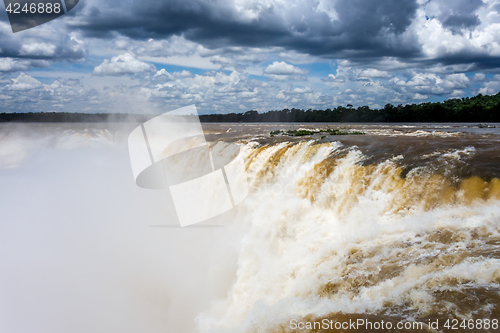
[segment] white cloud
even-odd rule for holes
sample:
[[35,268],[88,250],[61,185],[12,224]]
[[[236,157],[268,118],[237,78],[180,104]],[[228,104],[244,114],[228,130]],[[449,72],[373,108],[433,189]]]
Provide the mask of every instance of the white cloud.
[[[106,24],[96,30],[88,30],[84,25],[68,34],[56,34],[56,29],[75,28],[84,15],[65,18],[19,34],[12,34],[7,23],[0,23],[0,93],[22,106],[24,98],[27,111],[34,109],[30,103],[36,103],[41,111],[44,99],[55,105],[66,105],[60,100],[63,94],[75,94],[77,89],[69,89],[60,78],[80,78],[89,102],[103,107],[113,99],[136,94],[151,100],[160,107],[174,103],[176,99],[195,102],[204,110],[224,111],[268,108],[324,106],[333,107],[349,103],[356,106],[414,102],[414,98],[446,99],[459,94],[470,96],[479,92],[493,94],[500,90],[499,80],[490,78],[497,70],[487,70],[496,63],[492,56],[500,53],[500,20],[498,0],[483,0],[485,4],[468,13],[456,11],[464,6],[467,1],[476,3],[480,0],[457,0],[458,5],[449,0],[417,1],[416,11],[408,12],[407,26],[401,13],[390,8],[382,9],[380,15],[394,13],[386,23],[402,24],[397,33],[386,33],[383,28],[377,36],[365,27],[379,28],[370,21],[355,21],[369,8],[383,8],[386,4],[375,5],[367,0],[362,0],[366,8],[358,8],[345,2],[324,0],[289,3],[283,0],[237,0],[229,3],[226,13],[233,19],[258,25],[263,34],[256,43],[237,38],[239,33],[229,29],[214,40],[209,34],[211,27],[196,39],[197,32],[174,35],[150,34],[150,30],[126,37],[128,30],[110,30]],[[23,82],[22,77],[11,83],[12,72],[21,71],[29,75],[32,66],[48,66],[62,60],[57,70],[50,68],[50,78],[39,79],[44,83],[55,78],[61,85]],[[76,62],[87,54],[88,47],[93,57],[108,59],[87,70],[87,61],[75,73],[65,60]],[[478,25],[460,26],[448,19],[457,16],[478,16]],[[366,36],[377,45],[379,36],[389,53],[371,52],[371,44],[360,43]],[[272,35],[263,35],[269,26],[284,29],[286,35]],[[354,37],[359,31],[365,35],[361,40],[337,38],[335,31]],[[177,70],[156,69],[154,63],[180,66]],[[15,96],[14,89],[26,89],[34,95]],[[317,63],[312,76],[301,64]],[[115,13],[108,4],[100,19]],[[85,9],[93,20],[91,9],[97,0],[91,0]],[[252,75],[268,77],[267,81],[251,80]],[[194,75],[192,68],[204,69],[204,75]],[[220,14],[217,2],[207,6]],[[30,73],[37,78],[42,76],[38,70]],[[269,9],[273,20],[265,19]],[[161,3],[151,1],[152,5],[163,7]],[[181,1],[178,6],[189,11]],[[386,25],[388,31],[395,27]],[[130,14],[124,8],[122,14]]]
[[26,112],[30,111],[43,112],[51,111],[104,112],[109,112],[113,110],[111,106],[116,103],[111,103],[102,95],[94,89],[83,86],[78,79],[65,79],[61,78],[49,84],[44,84],[33,77],[21,72],[17,78],[11,79],[11,83],[4,86],[1,90],[3,96],[0,100],[0,108],[8,112]]
[[13,84],[5,86],[7,90],[30,90],[34,89],[39,88],[42,86],[41,82],[30,76],[23,73],[19,73],[21,74],[15,79],[12,79],[13,83]]
[[485,82],[478,92],[484,95],[489,95],[498,93],[500,90],[500,75],[498,74],[491,79],[487,82]]
[[447,75],[441,75],[433,73],[413,73],[413,77],[407,80],[399,77],[395,77],[389,80],[389,85],[394,89],[402,93],[411,94],[420,93],[420,94],[448,95],[452,94],[455,90],[464,89],[470,87],[470,81],[464,73],[451,74]]
[[473,82],[480,82],[485,80],[486,76],[484,73],[475,73],[471,78],[470,80]]
[[190,56],[195,54],[200,47],[197,43],[186,40],[184,37],[173,36],[169,38],[162,40],[149,39],[145,41],[141,40],[135,40],[125,37],[120,37],[115,40],[114,44],[114,48],[118,50],[123,50],[135,54],[139,56],[160,57],[183,56]]
[[330,82],[335,84],[332,86],[336,86],[345,82],[347,78],[340,74],[336,75],[332,74],[330,74],[327,76],[322,78],[321,80],[324,82]]
[[461,89],[466,88],[469,86],[470,82],[469,78],[463,73],[457,73],[455,74],[450,74],[446,76],[445,77],[443,84],[446,88],[453,89]]
[[216,55],[209,58],[211,63],[219,65],[223,67],[233,67],[236,65],[236,61],[227,57],[220,55]]
[[274,74],[269,76],[269,79],[273,81],[307,81],[307,77],[303,75],[274,75]]
[[296,67],[283,61],[279,62],[278,61],[274,61],[273,63],[268,66],[264,69],[264,73],[268,74],[281,75],[303,75],[309,73],[309,71],[307,70]]
[[115,57],[112,57],[110,61],[106,59],[102,64],[94,68],[93,74],[100,76],[118,76],[130,74],[135,74],[143,72],[152,72],[156,71],[154,65],[137,60],[132,54],[126,53]]
[[[478,25],[474,25],[470,27],[453,28],[447,27],[437,16],[441,15],[435,9],[430,1],[430,5],[419,9],[410,29],[417,37],[427,58],[436,58],[459,54],[480,56],[500,56],[500,16],[491,14],[495,12],[495,7],[498,3],[491,3],[478,9],[476,13],[460,13],[460,15],[468,15],[472,17],[477,17]],[[442,8],[446,8],[447,4],[443,3]],[[448,3],[453,4],[454,0]]]
[[153,76],[153,80],[160,81],[170,81],[174,80],[174,76],[164,69],[160,69],[162,70],[155,72],[157,73]]
[[362,70],[358,75],[358,77],[363,78],[388,78],[392,76],[387,72],[378,70],[377,69],[370,68],[368,69]]
[[418,100],[423,100],[428,99],[428,96],[426,95],[422,95],[418,93],[416,93],[413,97],[413,99]]
[[15,71],[26,70],[31,67],[31,65],[29,61],[24,60],[20,60],[9,58],[0,58],[0,72],[8,72]]
[[323,81],[334,81],[338,78],[333,74],[329,74],[328,76],[323,78]]
[[286,61],[297,64],[303,64],[314,63],[320,61],[324,61],[324,59],[307,54],[301,53],[294,51],[284,51],[278,53],[279,58],[280,58]]
[[25,56],[30,56],[37,57],[41,56],[46,57],[52,57],[55,55],[56,47],[55,45],[46,43],[34,43],[30,44],[24,44],[20,49],[19,54]]
[[189,78],[194,77],[194,73],[193,75],[190,71],[184,70],[180,72],[174,72],[173,75],[176,78]]

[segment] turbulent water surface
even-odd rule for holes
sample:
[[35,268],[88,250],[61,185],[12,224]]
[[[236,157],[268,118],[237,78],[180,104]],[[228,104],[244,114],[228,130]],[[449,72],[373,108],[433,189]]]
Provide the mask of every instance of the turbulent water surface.
[[[326,320],[419,321],[427,324],[422,331],[433,331],[428,323],[439,320],[439,331],[461,332],[498,331],[492,327],[446,329],[446,320],[500,320],[500,125],[462,124],[202,124],[208,140],[223,154],[228,141],[240,144],[250,188],[249,197],[233,211],[214,219],[224,223],[227,228],[171,229],[176,219],[168,193],[135,188],[128,161],[125,138],[135,125],[107,124],[9,124],[0,126],[0,172],[3,213],[0,262],[5,272],[0,279],[0,330],[8,332],[294,332],[289,322],[310,322]],[[270,136],[271,131],[303,128],[314,130],[329,128],[367,133],[363,135],[331,135],[320,133],[300,137],[281,135]]]

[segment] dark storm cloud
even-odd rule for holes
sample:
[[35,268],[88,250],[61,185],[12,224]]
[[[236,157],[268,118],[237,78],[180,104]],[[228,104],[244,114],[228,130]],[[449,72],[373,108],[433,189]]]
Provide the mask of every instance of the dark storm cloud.
[[441,22],[443,26],[449,29],[454,33],[461,33],[463,29],[472,29],[481,23],[478,17],[475,13],[480,7],[484,5],[483,1],[479,0],[456,0],[452,1],[444,0],[434,0],[429,3],[430,13],[430,17],[437,17]]
[[111,37],[118,33],[135,39],[164,38],[182,34],[185,38],[199,43],[211,49],[231,45],[257,47],[266,47],[279,46],[305,53],[327,57],[373,57],[388,56],[407,57],[419,55],[420,47],[416,41],[404,39],[402,35],[410,25],[417,9],[416,0],[368,0],[330,1],[326,6],[315,0],[282,2],[269,5],[265,2],[241,2],[240,7],[236,6],[234,1],[180,0],[161,1],[155,0],[134,1],[128,6],[123,4],[117,7],[90,2],[81,10],[77,19],[70,23],[72,27],[83,31],[87,36],[100,37]]
[[[0,58],[12,58],[25,63],[29,61],[35,66],[39,66],[43,61],[52,60],[69,60],[71,61],[84,58],[87,52],[84,42],[70,36],[62,29],[45,30],[48,26],[41,26],[41,27],[13,34],[8,24],[8,18],[5,12],[0,11],[0,21],[2,24],[0,30]],[[57,26],[64,26],[61,22],[52,21]]]
[[468,28],[472,27],[477,26],[481,23],[477,15],[469,14],[460,14],[458,15],[451,15],[446,18],[443,22],[443,26],[447,27],[452,28],[454,32],[458,31],[456,29]]
[[0,37],[1,50],[0,51],[0,57],[8,57],[21,59],[44,60],[75,60],[83,58],[86,54],[86,50],[81,42],[66,35],[58,36],[58,38],[15,38],[18,36],[4,35]]
[[435,64],[439,64],[443,66],[457,65],[462,64],[469,64],[467,71],[474,72],[478,71],[487,70],[495,72],[498,72],[498,68],[500,68],[500,56],[490,56],[486,54],[478,52],[468,51],[462,51],[456,53],[444,55],[433,59],[422,61],[418,63],[421,66],[426,67],[431,66]]

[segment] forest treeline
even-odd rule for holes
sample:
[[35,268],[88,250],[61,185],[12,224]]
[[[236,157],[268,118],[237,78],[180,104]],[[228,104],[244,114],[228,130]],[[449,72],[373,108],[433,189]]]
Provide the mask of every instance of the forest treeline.
[[248,111],[244,113],[216,114],[199,116],[203,122],[500,122],[500,93],[489,96],[480,94],[472,98],[452,99],[443,102],[401,105],[395,106],[388,104],[382,109],[372,109],[367,106],[354,108],[350,105],[337,107],[333,109],[317,110],[286,109],[261,113],[254,111]]
[[[200,115],[201,122],[500,122],[500,93],[493,95],[479,95],[470,98],[452,99],[443,102],[401,105],[395,106],[388,104],[382,109],[372,109],[367,106],[355,108],[350,105],[337,107],[332,109],[320,110],[287,109],[270,111],[262,113],[253,110],[242,113]],[[0,113],[0,122],[132,122],[144,122],[156,115],[124,114],[94,114],[84,113],[52,112],[50,113]]]

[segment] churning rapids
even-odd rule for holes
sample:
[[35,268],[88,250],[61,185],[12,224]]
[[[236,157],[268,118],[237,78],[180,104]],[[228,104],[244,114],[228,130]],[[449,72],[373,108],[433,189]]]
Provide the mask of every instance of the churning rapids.
[[[239,332],[265,333],[292,332],[290,320],[305,321],[364,319],[392,321],[420,321],[456,319],[500,319],[500,127],[488,128],[474,124],[394,124],[374,125],[330,124],[203,124],[207,139],[223,153],[227,141],[239,143],[244,159],[250,188],[249,197],[235,209],[214,219],[227,228],[162,228],[176,223],[169,194],[137,188],[133,183],[126,147],[126,136],[135,125],[103,124],[14,124],[0,126],[0,194],[3,220],[0,241],[0,263],[4,271],[0,280],[0,332]],[[270,131],[305,128],[320,129],[328,127],[362,131],[365,135],[327,135],[320,133],[302,137],[270,136]],[[452,332],[497,331],[492,329],[458,329]]]

